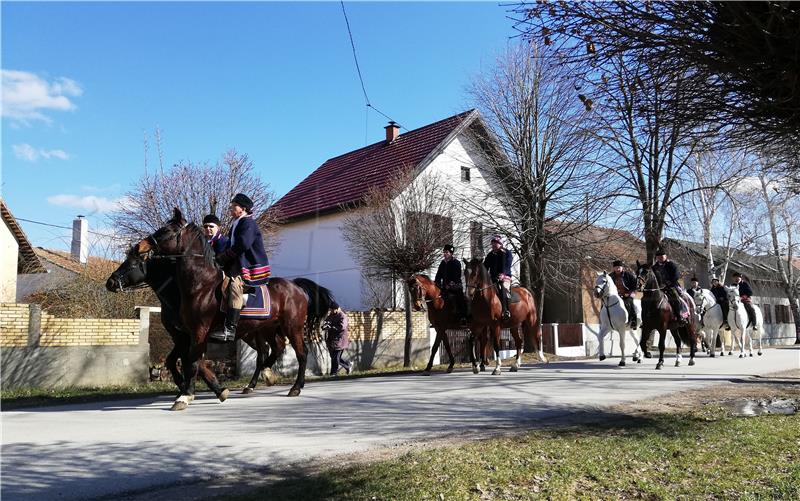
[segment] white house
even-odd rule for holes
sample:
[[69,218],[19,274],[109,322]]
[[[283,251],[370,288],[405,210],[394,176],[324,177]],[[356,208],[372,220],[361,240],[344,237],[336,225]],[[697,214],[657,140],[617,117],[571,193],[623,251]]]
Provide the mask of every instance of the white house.
[[[385,186],[400,170],[413,166],[416,172],[415,182],[426,182],[433,178],[451,188],[456,198],[485,200],[493,188],[485,173],[489,157],[485,149],[494,147],[486,138],[491,137],[477,110],[471,110],[399,135],[399,126],[391,122],[386,128],[386,139],[360,149],[329,159],[276,203],[275,207],[287,222],[278,233],[278,249],[270,258],[273,275],[290,278],[302,276],[309,278],[331,289],[345,309],[362,310],[375,306],[376,283],[367,283],[360,263],[351,254],[342,232],[343,221],[349,210],[367,210],[359,207],[369,188]],[[493,225],[477,216],[469,216],[464,209],[462,216],[452,222],[452,240],[458,257],[484,256]],[[494,211],[502,219],[505,213],[498,205]],[[397,293],[393,304],[402,305],[402,298]],[[382,285],[383,290],[397,290],[387,283]],[[365,241],[362,252],[370,252],[369,243]]]
[[17,296],[17,281],[19,274],[38,274],[46,272],[24,232],[7,206],[4,200],[0,199],[0,213],[3,223],[0,227],[0,302],[14,303]]

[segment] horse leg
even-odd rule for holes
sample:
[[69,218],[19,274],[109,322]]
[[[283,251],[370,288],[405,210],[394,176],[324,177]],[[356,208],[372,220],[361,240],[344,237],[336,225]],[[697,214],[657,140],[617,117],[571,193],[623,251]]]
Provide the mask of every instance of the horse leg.
[[634,350],[632,357],[632,361],[637,363],[641,363],[642,357],[639,344],[639,340],[636,339],[636,329],[629,329],[627,326],[625,331],[630,332],[631,338],[633,340]]
[[651,336],[652,336],[653,330],[654,329],[646,330],[643,323],[642,328],[642,335],[639,342],[644,358],[651,358],[652,354],[648,351],[648,347],[647,345]]
[[502,364],[500,354],[500,345],[501,329],[499,324],[492,328],[492,342],[495,359],[495,368],[492,373],[492,375],[501,375],[501,366]]
[[598,352],[598,357],[601,362],[606,359],[605,351],[604,346],[605,338],[609,331],[607,327],[601,324],[598,336],[599,343]]
[[184,382],[184,387],[182,393],[174,402],[170,410],[175,411],[185,410],[195,397],[195,389],[196,381],[199,365],[198,360],[202,360],[203,351],[195,345],[185,352],[181,358],[182,367]]
[[182,394],[184,390],[185,381],[181,373],[177,367],[177,361],[180,355],[180,350],[185,349],[182,345],[179,349],[177,342],[166,358],[165,364],[171,374],[173,380],[179,390],[179,393]]
[[735,335],[737,346],[740,352],[739,358],[744,358],[745,349],[744,345],[744,341],[745,329],[741,328],[742,329],[737,328],[736,335]]
[[261,376],[267,386],[272,386],[276,384],[278,380],[278,377],[272,369],[278,358],[284,353],[286,344],[283,336],[278,329],[278,331],[267,339],[270,349],[269,356],[266,358],[263,370]]
[[472,367],[473,374],[478,374],[479,373],[476,354],[476,345],[480,344],[477,339],[476,335],[472,331],[469,338],[470,350],[469,349],[470,356],[470,360]]
[[763,335],[763,331],[762,333],[763,326],[758,326],[762,328],[760,328],[756,331],[758,336],[757,340],[758,344],[758,349],[757,353],[760,357],[763,353],[762,348],[763,348],[762,341]]
[[436,335],[433,347],[432,347],[430,356],[429,361],[424,371],[422,375],[429,376],[432,368],[434,358],[439,348],[442,339],[442,335],[439,329],[436,329]]
[[480,347],[480,362],[479,366],[481,372],[485,372],[488,362],[486,352],[488,345],[488,336],[487,332],[489,327],[485,327],[481,333],[478,340]]
[[625,349],[628,326],[626,322],[618,331],[620,338],[621,360],[618,365],[622,367],[626,366],[626,353]]
[[443,344],[449,358],[449,362],[448,367],[446,371],[448,373],[452,373],[455,362],[454,358],[452,354],[450,345],[446,330],[444,330],[442,336]]
[[298,363],[298,372],[296,380],[289,392],[287,396],[299,396],[301,390],[304,386],[305,380],[305,374],[307,363],[307,356],[305,352],[303,326],[302,324],[293,329],[289,336],[289,340],[292,346],[295,351]]
[[256,388],[259,376],[265,365],[265,362],[269,352],[269,350],[263,338],[260,334],[256,334],[253,340],[249,339],[246,341],[249,346],[256,351],[256,365],[253,376],[248,384],[241,391],[242,394],[251,394]]
[[519,326],[515,326],[510,329],[510,331],[515,342],[516,355],[514,360],[510,368],[510,372],[517,372],[521,363],[522,351],[522,339],[519,332]]
[[664,362],[665,341],[666,335],[666,329],[662,328],[658,330],[659,336],[659,342],[658,346],[659,350],[659,358],[656,367],[657,370],[661,370],[663,366]]

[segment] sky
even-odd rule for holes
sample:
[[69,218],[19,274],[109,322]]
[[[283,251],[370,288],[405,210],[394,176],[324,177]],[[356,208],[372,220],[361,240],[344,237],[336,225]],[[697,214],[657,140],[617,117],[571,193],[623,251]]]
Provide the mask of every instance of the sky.
[[[148,166],[158,165],[153,136],[159,129],[164,163],[217,161],[228,148],[250,155],[256,170],[280,198],[326,160],[382,139],[387,119],[366,107],[340,2],[297,3],[133,2],[48,3],[3,1],[0,13],[2,20],[2,195],[34,246],[68,250],[71,231],[20,220],[24,219],[68,227],[77,214],[88,216],[90,230],[111,234],[107,217]],[[517,34],[504,6],[486,2],[395,2],[344,2],[369,102],[409,131],[473,107],[464,88],[481,70],[490,68],[496,56]]]

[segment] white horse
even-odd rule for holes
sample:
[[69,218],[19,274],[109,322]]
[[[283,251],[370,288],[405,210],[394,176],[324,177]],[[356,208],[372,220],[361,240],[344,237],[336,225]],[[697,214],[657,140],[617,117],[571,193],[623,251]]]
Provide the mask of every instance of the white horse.
[[[619,366],[626,366],[626,354],[625,349],[627,336],[629,331],[635,347],[632,357],[633,361],[641,364],[640,344],[636,334],[638,330],[630,329],[627,309],[618,293],[618,290],[614,282],[606,272],[599,273],[594,291],[596,297],[601,299],[602,305],[599,316],[600,326],[598,335],[599,343],[599,360],[605,360],[604,338],[615,331],[620,335],[620,346],[622,357]],[[640,313],[641,307],[635,308],[638,320],[641,316]]]
[[[709,357],[715,357],[716,337],[721,334],[721,328],[724,323],[722,306],[716,302],[716,299],[709,289],[701,289],[700,293],[696,292],[693,298],[696,306],[696,311],[702,319],[699,330],[703,335],[708,349]],[[722,349],[720,356],[724,355],[724,336],[720,336],[722,343]]]
[[732,336],[736,339],[740,352],[739,358],[745,358],[745,340],[747,340],[749,348],[749,356],[753,357],[752,340],[753,336],[757,336],[758,348],[758,355],[762,356],[762,345],[763,315],[760,309],[757,305],[752,305],[755,313],[755,325],[748,326],[748,316],[744,306],[739,296],[738,287],[726,286],[730,307],[728,317],[728,323],[732,332]]

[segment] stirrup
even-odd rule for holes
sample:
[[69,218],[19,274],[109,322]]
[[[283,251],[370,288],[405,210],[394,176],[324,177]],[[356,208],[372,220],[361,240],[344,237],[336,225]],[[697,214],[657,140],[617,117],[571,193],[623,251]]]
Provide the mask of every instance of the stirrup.
[[502,319],[507,320],[511,318],[511,314],[510,310],[507,310],[502,312]]
[[227,326],[222,330],[216,331],[209,333],[209,339],[219,342],[229,342],[235,340],[235,328],[231,329]]

